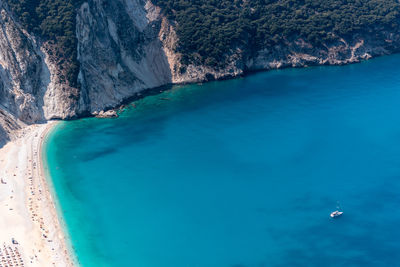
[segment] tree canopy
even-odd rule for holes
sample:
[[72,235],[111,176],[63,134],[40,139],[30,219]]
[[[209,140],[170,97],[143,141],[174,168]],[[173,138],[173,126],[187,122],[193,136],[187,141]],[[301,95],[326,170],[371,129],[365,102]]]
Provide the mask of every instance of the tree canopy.
[[399,30],[400,3],[396,0],[247,0],[153,0],[154,3],[162,8],[162,12],[172,21],[176,21],[179,40],[177,51],[182,53],[186,62],[198,62],[217,67],[224,63],[224,58],[230,55],[232,49],[241,48],[249,52],[257,51],[257,49],[275,45],[294,38],[301,38],[316,46],[336,41],[338,37],[346,38],[357,32],[371,32],[383,27],[392,30]]
[[[255,52],[262,48],[266,48],[281,44],[286,40],[292,40],[301,38],[315,46],[320,46],[334,42],[341,38],[349,38],[356,33],[374,34],[383,29],[400,32],[400,3],[396,0],[152,0],[155,5],[161,7],[163,14],[172,21],[176,22],[176,30],[179,40],[176,51],[182,53],[184,65],[191,62],[203,64],[218,68],[223,67],[227,57],[233,54],[236,49],[241,49],[249,53]],[[66,81],[73,86],[77,86],[77,78],[79,67],[77,60],[77,41],[75,36],[76,18],[76,9],[84,0],[8,0],[8,4],[23,25],[28,31],[40,36],[45,40],[52,42],[56,48],[54,52],[56,57],[64,60]]]
[[64,79],[70,86],[77,87],[77,77],[79,70],[79,64],[77,61],[77,42],[75,34],[76,19],[76,8],[84,1],[80,0],[8,0],[8,4],[21,23],[29,32],[39,36],[46,41],[50,41],[53,45],[54,49],[52,51],[54,57],[65,64],[60,64],[60,68],[64,74]]

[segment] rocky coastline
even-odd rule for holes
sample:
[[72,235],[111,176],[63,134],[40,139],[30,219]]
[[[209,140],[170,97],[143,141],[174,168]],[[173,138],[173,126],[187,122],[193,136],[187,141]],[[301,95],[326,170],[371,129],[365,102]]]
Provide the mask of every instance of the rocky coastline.
[[84,116],[96,116],[105,117],[104,112],[120,106],[128,100],[153,88],[159,88],[166,85],[204,82],[208,81],[234,78],[251,72],[292,67],[303,67],[319,65],[339,65],[355,63],[375,57],[400,52],[400,33],[394,32],[384,29],[375,29],[380,35],[372,35],[367,32],[340,39],[335,43],[316,46],[300,38],[294,38],[276,46],[249,53],[239,48],[228,58],[224,68],[214,68],[199,64],[182,64],[182,54],[175,52],[178,41],[175,22],[169,20],[163,16],[160,8],[152,4],[151,0],[121,0],[109,2],[102,0],[88,0],[83,3],[77,11],[76,22],[76,35],[78,46],[78,59],[80,66],[77,89],[63,83],[63,75],[59,68],[60,62],[51,53],[50,44],[28,33],[13,16],[5,1],[0,2],[1,27],[0,36],[0,143],[12,139],[12,129],[53,119],[72,119]]

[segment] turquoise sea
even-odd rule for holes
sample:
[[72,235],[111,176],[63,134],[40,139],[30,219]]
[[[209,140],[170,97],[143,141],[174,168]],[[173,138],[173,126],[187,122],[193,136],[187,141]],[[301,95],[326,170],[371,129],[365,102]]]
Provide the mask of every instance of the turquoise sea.
[[[400,266],[400,54],[368,61],[360,64],[337,67],[315,67],[304,69],[290,69],[253,74],[243,78],[197,85],[177,86],[165,92],[136,101],[116,119],[100,119],[92,118],[60,123],[48,138],[45,148],[49,170],[74,249],[82,266],[194,267],[329,266]],[[338,200],[344,213],[339,219],[330,219],[329,214],[336,209]]]

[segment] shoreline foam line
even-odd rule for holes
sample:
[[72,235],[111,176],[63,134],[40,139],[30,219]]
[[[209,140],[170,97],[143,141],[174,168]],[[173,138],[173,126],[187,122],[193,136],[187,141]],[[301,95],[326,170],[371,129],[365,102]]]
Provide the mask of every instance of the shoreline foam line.
[[48,194],[50,196],[53,207],[52,211],[55,219],[57,217],[57,224],[59,236],[62,241],[63,239],[65,256],[68,259],[70,266],[80,266],[78,259],[74,251],[73,245],[69,234],[67,225],[63,215],[61,207],[53,181],[51,177],[50,170],[47,159],[47,156],[45,155],[47,143],[50,139],[50,135],[54,132],[59,125],[58,123],[51,126],[53,127],[48,128],[44,134],[40,144],[40,158],[41,166],[40,170],[43,181],[47,186]]
[[0,149],[0,227],[0,253],[10,253],[12,257],[9,262],[1,263],[10,266],[21,266],[21,262],[26,266],[40,267],[53,266],[75,266],[73,251],[68,246],[66,229],[62,228],[62,216],[57,214],[56,205],[51,192],[51,188],[45,177],[42,150],[46,138],[57,122],[47,122],[49,123],[29,126],[17,132],[18,138],[8,143]]

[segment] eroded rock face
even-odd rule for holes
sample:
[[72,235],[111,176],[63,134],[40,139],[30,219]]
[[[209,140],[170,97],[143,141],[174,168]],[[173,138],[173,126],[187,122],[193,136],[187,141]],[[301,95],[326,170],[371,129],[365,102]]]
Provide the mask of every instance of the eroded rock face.
[[247,70],[264,70],[288,67],[302,67],[314,65],[340,65],[359,62],[374,57],[394,53],[400,51],[400,34],[387,32],[383,28],[380,32],[380,36],[358,35],[353,36],[351,40],[342,39],[334,44],[328,45],[322,48],[317,48],[301,39],[296,40],[285,45],[259,51],[254,57],[248,57],[245,63]]
[[77,21],[78,53],[78,58],[80,65],[79,81],[81,85],[81,103],[86,106],[90,113],[98,112],[106,108],[118,105],[125,99],[144,89],[157,87],[166,84],[171,83],[172,79],[167,58],[162,48],[162,43],[158,38],[161,22],[158,15],[153,15],[153,11],[141,0],[119,0],[114,1],[92,0],[83,4],[78,12]]
[[311,44],[299,38],[274,47],[266,48],[259,51],[250,53],[237,48],[236,51],[228,60],[225,68],[219,69],[213,69],[207,66],[194,64],[186,65],[181,64],[181,55],[174,52],[178,41],[174,28],[170,23],[164,19],[162,25],[159,37],[163,44],[163,48],[168,58],[172,76],[172,82],[177,83],[198,82],[236,77],[251,71],[267,70],[291,67],[303,67],[315,65],[340,65],[359,62],[373,57],[395,53],[400,51],[400,33],[395,33],[389,32],[384,29],[378,30],[380,36],[371,36],[367,34],[363,35],[359,34],[355,35],[349,40],[342,39],[334,44],[326,44],[321,47],[315,47]]
[[42,65],[40,56],[35,52],[35,44],[30,37],[17,26],[3,7],[0,11],[0,103],[2,108],[6,109],[19,118],[24,121],[31,123],[44,119],[42,109],[41,98],[43,95],[41,80]]
[[56,72],[57,66],[48,60],[48,56],[45,52],[45,44],[40,44],[35,37],[28,34],[13,18],[4,2],[0,1],[0,138],[1,142],[5,142],[13,136],[12,132],[26,124],[30,124],[45,121],[52,118],[65,118],[77,115],[75,101],[69,97],[71,90],[65,88],[63,84],[56,79]]
[[[325,44],[315,47],[311,44],[300,38],[288,40],[283,44],[254,51],[246,51],[238,47],[226,62],[226,67],[221,69],[214,69],[207,66],[194,64],[184,65],[181,62],[182,55],[175,52],[179,41],[176,32],[174,23],[158,15],[158,19],[162,21],[159,37],[163,45],[163,49],[168,59],[173,83],[182,83],[199,82],[230,78],[245,74],[246,72],[291,67],[302,67],[314,65],[340,65],[358,62],[373,57],[399,52],[400,50],[400,33],[387,31],[386,29],[375,29],[369,32],[378,32],[377,36],[369,33],[357,34],[346,39],[342,38],[335,43]],[[152,6],[150,1],[147,5]],[[158,8],[153,6],[154,10]]]
[[18,120],[12,115],[4,110],[0,109],[0,148],[7,143],[7,142],[16,137],[16,131],[20,129],[25,126],[25,124]]
[[40,43],[37,39],[26,32],[13,18],[9,12],[5,3],[0,2],[0,109],[7,111],[9,114],[19,120],[29,124],[43,121],[54,118],[66,118],[75,116],[79,114],[79,93],[78,89],[69,87],[59,79],[57,62],[52,61],[47,53],[49,51],[47,43]]
[[80,97],[80,89],[72,87],[67,84],[59,67],[59,60],[50,55],[52,50],[51,44],[47,42],[41,44],[40,51],[44,72],[42,76],[42,83],[45,85],[41,88],[44,92],[42,99],[43,107],[43,115],[46,120],[55,119],[63,119],[76,118],[84,112],[85,108],[79,101]]

